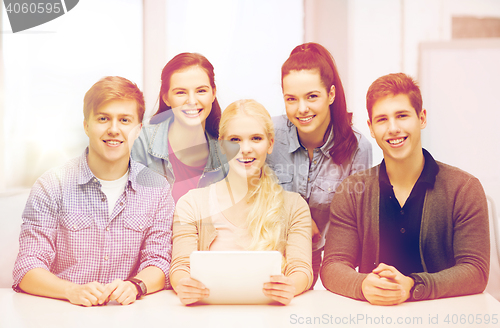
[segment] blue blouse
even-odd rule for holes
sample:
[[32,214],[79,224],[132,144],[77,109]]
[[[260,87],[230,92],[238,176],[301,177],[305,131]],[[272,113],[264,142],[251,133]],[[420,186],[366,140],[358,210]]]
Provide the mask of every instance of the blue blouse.
[[353,128],[354,133],[358,141],[358,146],[352,158],[350,163],[342,165],[335,164],[328,151],[334,144],[332,131],[324,145],[314,150],[312,161],[309,160],[308,150],[300,144],[296,127],[284,115],[273,118],[275,130],[275,141],[273,151],[267,158],[267,162],[277,175],[280,184],[285,190],[299,193],[307,202],[310,208],[312,217],[321,233],[322,239],[313,244],[313,251],[320,249],[324,246],[326,233],[329,226],[329,210],[331,201],[337,188],[346,177],[356,172],[371,168],[372,164],[372,150],[371,143],[360,132]]

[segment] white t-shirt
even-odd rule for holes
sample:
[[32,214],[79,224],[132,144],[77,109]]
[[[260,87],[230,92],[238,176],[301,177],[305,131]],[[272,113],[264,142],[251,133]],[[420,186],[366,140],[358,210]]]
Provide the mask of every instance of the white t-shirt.
[[109,181],[98,179],[101,184],[101,188],[102,192],[106,195],[108,202],[108,215],[111,216],[111,215],[116,203],[125,189],[126,185],[128,181],[129,173],[128,169],[127,172],[120,178],[116,180]]

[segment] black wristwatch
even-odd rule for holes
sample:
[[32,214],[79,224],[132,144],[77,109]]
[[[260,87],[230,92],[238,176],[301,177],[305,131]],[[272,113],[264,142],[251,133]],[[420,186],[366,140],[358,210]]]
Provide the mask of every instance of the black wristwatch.
[[410,300],[418,301],[419,300],[423,299],[424,294],[425,290],[425,284],[421,277],[419,275],[415,274],[410,274],[410,277],[414,280],[414,284],[410,291]]
[[147,288],[143,281],[139,279],[135,278],[130,278],[125,280],[126,281],[128,281],[132,283],[136,286],[138,293],[136,297],[136,299],[138,299],[142,296],[146,294],[147,294]]

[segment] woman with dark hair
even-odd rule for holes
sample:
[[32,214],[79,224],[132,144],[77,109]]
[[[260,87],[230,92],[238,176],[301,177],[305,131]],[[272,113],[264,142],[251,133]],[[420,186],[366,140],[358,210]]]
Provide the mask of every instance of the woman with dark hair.
[[342,180],[354,172],[370,168],[372,164],[372,151],[370,142],[358,131],[352,127],[352,113],[348,113],[342,84],[332,56],[324,47],[316,43],[306,43],[295,47],[282,67],[282,86],[287,116],[280,116],[273,119],[276,131],[276,141],[273,152],[268,158],[269,165],[274,169],[281,185],[285,190],[297,192],[307,201],[311,209],[313,233],[312,260],[314,275],[313,287],[317,279],[321,263],[321,255],[325,242],[324,238],[329,225],[329,207],[336,189]]
[[217,141],[219,124],[221,112],[216,96],[216,88],[214,80],[214,69],[210,62],[202,55],[195,53],[181,53],[172,58],[165,66],[162,72],[158,112],[150,119],[150,125],[143,128],[139,137],[135,142],[131,152],[133,159],[145,165],[166,177],[172,186],[172,194],[175,202],[191,189],[208,185],[224,178],[222,167],[223,163],[227,163],[225,156],[221,154],[220,147]]

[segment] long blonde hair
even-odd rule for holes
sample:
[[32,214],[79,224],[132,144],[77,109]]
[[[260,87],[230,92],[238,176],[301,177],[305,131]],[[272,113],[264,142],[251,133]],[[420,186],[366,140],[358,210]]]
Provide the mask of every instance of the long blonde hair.
[[[275,250],[279,249],[281,244],[285,242],[282,238],[282,229],[284,229],[284,222],[283,218],[284,210],[284,202],[283,189],[278,183],[276,176],[270,167],[265,163],[261,170],[261,176],[256,187],[255,187],[250,195],[251,209],[248,215],[247,222],[249,232],[252,238],[248,250]],[[226,135],[229,122],[238,115],[245,115],[258,120],[263,126],[267,137],[269,141],[274,140],[274,127],[270,115],[265,108],[261,104],[254,100],[245,99],[237,101],[232,103],[223,111],[219,127],[219,139],[223,140]]]

